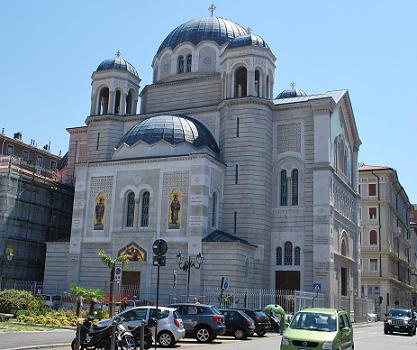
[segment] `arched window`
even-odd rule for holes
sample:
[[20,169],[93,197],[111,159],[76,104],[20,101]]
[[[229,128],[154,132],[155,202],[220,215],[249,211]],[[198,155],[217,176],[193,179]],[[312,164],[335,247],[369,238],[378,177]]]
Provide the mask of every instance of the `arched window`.
[[287,265],[292,265],[293,261],[293,246],[291,242],[287,241],[284,246],[284,264]]
[[294,265],[300,265],[300,247],[295,247],[294,252]]
[[96,114],[101,115],[106,114],[108,113],[109,95],[109,89],[106,87],[105,87],[100,90],[99,98],[98,111],[98,113]]
[[250,268],[249,264],[249,260],[247,257],[245,260],[245,277],[249,277],[249,266]]
[[334,168],[337,172],[338,164],[338,145],[337,138],[335,138],[334,143]]
[[134,220],[135,200],[135,194],[132,192],[130,192],[127,197],[126,216],[126,227],[133,227]]
[[133,100],[134,98],[132,90],[131,89],[126,97],[126,113],[124,114],[133,114]]
[[178,57],[177,68],[177,72],[178,74],[183,73],[184,73],[184,58],[182,55]]
[[270,98],[270,87],[269,76],[267,76],[266,79],[266,98]]
[[347,256],[347,247],[345,239],[342,239],[341,246],[341,255],[346,256]]
[[260,97],[260,74],[259,70],[256,70],[255,73],[255,95],[256,97]]
[[281,247],[277,247],[276,250],[276,265],[282,265],[282,249]]
[[147,227],[149,223],[149,213],[150,199],[150,195],[148,191],[147,191],[142,194],[141,212],[141,227]]
[[377,243],[377,232],[375,230],[371,230],[369,233],[369,241],[370,245],[376,245]]
[[212,198],[212,227],[217,227],[217,204],[218,206],[217,199],[217,194],[218,193],[214,192]]
[[115,109],[114,113],[117,114],[121,113],[120,112],[121,93],[120,90],[118,90],[116,91],[115,102]]
[[187,55],[186,62],[186,72],[191,72],[192,64],[192,55],[190,54],[191,55]]
[[244,67],[239,67],[235,72],[235,90],[234,97],[246,97],[247,95],[247,69]]
[[287,174],[286,170],[282,170],[281,173],[280,182],[280,205],[283,206],[287,206],[288,204],[288,191],[287,178]]
[[293,170],[292,171],[292,177],[291,175],[292,183],[292,193],[291,195],[292,199],[291,201],[293,206],[297,206],[298,204],[298,193],[299,195],[298,186],[298,171],[299,170],[295,169]]

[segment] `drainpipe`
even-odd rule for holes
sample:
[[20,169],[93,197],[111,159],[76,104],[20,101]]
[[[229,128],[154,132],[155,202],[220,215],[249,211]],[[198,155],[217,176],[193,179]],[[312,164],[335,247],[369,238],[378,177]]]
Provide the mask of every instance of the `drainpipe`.
[[381,219],[380,200],[380,177],[374,173],[374,170],[371,170],[371,172],[377,179],[378,202],[378,228],[379,226],[378,233],[379,253],[379,277],[382,277],[382,263],[381,244]]

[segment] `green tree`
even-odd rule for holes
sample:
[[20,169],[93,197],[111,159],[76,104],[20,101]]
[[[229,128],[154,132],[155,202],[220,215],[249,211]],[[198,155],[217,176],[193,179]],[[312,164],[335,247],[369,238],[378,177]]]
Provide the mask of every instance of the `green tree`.
[[109,305],[109,313],[111,318],[113,315],[113,303],[114,281],[114,271],[116,263],[118,262],[122,263],[123,267],[127,265],[129,260],[129,255],[123,254],[125,255],[116,256],[118,257],[114,258],[101,249],[97,254],[100,258],[103,263],[111,270],[110,273],[110,282]]
[[74,284],[70,284],[70,292],[77,297],[76,314],[79,318],[81,311],[81,302],[84,298],[86,302],[90,303],[89,314],[92,314],[94,311],[94,307],[95,303],[103,301],[104,294],[102,290],[93,288],[90,289],[81,287],[81,286]]

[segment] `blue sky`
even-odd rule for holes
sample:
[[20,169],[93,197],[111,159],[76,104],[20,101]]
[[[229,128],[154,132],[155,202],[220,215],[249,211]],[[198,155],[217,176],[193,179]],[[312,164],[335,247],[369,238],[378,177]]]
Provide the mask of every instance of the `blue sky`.
[[[216,15],[233,20],[263,37],[277,57],[275,95],[287,87],[293,81],[309,94],[344,88],[349,89],[359,133],[363,143],[360,150],[360,161],[371,165],[388,165],[397,169],[400,180],[413,203],[417,202],[416,160],[417,148],[416,128],[417,74],[417,1],[352,0],[348,1],[327,0],[271,1],[240,1],[222,0],[216,2]],[[21,130],[26,143],[35,138],[39,147],[51,141],[53,153],[66,152],[68,145],[68,135],[65,128],[82,125],[90,109],[91,75],[102,60],[109,58],[119,49],[124,57],[136,67],[142,79],[142,87],[151,82],[152,73],[150,65],[159,45],[170,31],[187,20],[209,15],[208,8],[211,2],[202,0],[150,1],[127,0],[123,1],[93,0],[86,1],[6,0],[0,2],[0,123],[8,135]]]

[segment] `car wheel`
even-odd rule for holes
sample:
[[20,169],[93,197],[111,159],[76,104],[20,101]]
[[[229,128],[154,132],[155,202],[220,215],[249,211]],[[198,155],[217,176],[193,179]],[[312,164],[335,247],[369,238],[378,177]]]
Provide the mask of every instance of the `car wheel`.
[[413,336],[413,332],[414,334],[413,330],[410,330],[408,333],[409,336]]
[[161,347],[170,347],[174,346],[175,342],[175,339],[172,334],[168,331],[163,331],[158,334],[158,343],[159,343]]
[[413,335],[416,335],[416,328],[414,328]]
[[126,335],[125,337],[124,335],[120,342],[120,349],[123,350],[135,350],[136,346],[135,340],[133,337],[129,336]]
[[256,333],[258,337],[262,337],[267,333],[264,331],[259,331],[257,332]]
[[388,330],[384,329],[384,334],[388,334],[389,333]]
[[198,342],[200,342],[204,343],[209,342],[213,340],[212,332],[210,328],[206,327],[202,327],[198,328],[195,334],[195,337]]
[[247,336],[246,332],[242,329],[236,329],[234,332],[234,337],[239,340],[245,339]]

